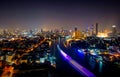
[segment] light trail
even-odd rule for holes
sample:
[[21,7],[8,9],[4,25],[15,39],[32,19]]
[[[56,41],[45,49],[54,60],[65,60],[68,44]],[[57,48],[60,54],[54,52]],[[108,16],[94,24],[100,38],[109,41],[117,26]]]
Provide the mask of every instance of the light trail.
[[87,77],[96,77],[94,74],[81,65],[79,64],[75,61],[68,55],[61,49],[59,45],[57,45],[58,50],[59,50],[62,55],[71,66],[84,76]]

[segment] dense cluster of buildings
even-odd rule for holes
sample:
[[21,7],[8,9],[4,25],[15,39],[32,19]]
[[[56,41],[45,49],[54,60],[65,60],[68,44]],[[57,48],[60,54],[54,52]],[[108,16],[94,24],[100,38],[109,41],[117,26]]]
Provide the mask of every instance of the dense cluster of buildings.
[[1,31],[0,34],[0,68],[2,69],[7,65],[14,65],[14,67],[18,66],[22,64],[33,65],[39,64],[43,64],[43,63],[51,65],[55,67],[56,66],[55,55],[52,55],[53,52],[51,52],[50,48],[53,41],[64,38],[66,41],[67,46],[76,47],[84,50],[84,52],[90,54],[94,56],[96,55],[98,56],[102,56],[103,59],[107,61],[112,61],[112,62],[117,60],[118,62],[120,59],[120,37],[118,32],[117,34],[116,26],[114,25],[113,24],[111,33],[107,32],[108,31],[100,32],[98,28],[99,26],[97,22],[96,24],[92,26],[84,31],[80,31],[76,26],[74,29],[75,30],[66,30],[62,28],[63,29],[56,29],[53,31],[44,31],[43,29],[39,30],[21,30],[17,29],[13,31],[10,31],[6,29]]

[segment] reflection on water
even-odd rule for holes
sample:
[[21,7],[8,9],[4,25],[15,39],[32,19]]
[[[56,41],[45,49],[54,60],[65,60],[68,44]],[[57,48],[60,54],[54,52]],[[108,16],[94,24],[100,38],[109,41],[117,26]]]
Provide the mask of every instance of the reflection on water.
[[98,69],[98,73],[102,73],[103,64],[102,60],[103,61],[101,56],[100,55],[97,59],[95,56],[90,56],[89,61],[90,69],[92,70],[96,70],[97,67]]
[[[84,53],[83,50],[77,49],[79,50],[75,49],[73,50],[78,52],[76,54],[77,57],[75,58],[74,59],[82,65],[97,75],[101,75],[103,72],[103,68],[104,64],[102,56],[96,55],[92,55]],[[74,57],[74,56],[73,55],[73,57]]]
[[101,73],[102,72],[103,62],[100,61],[99,64],[99,73]]
[[89,62],[90,67],[93,71],[95,68],[96,63],[93,58],[94,57],[90,57]]

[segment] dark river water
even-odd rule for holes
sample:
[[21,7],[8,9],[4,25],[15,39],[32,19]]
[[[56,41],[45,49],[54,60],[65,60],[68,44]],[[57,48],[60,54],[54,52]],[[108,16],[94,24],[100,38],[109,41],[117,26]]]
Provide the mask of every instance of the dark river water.
[[[101,61],[97,62],[95,57],[90,55],[85,55],[84,53],[80,53],[73,49],[67,48],[69,49],[67,49],[62,46],[61,45],[61,49],[66,53],[74,60],[81,65],[87,69],[91,72],[97,77],[120,77],[120,67],[119,69],[118,65],[112,64],[114,63],[107,62],[103,62]],[[81,74],[70,65],[62,56],[59,51],[57,51],[56,56],[56,65],[58,72],[60,75],[60,76],[65,77],[85,77]]]

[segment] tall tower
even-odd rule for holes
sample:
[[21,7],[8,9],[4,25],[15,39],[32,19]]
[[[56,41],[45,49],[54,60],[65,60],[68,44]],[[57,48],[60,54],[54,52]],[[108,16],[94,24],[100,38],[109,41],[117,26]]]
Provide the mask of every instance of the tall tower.
[[75,30],[74,33],[74,38],[77,39],[80,37],[80,34],[78,30],[77,31],[77,27],[75,27],[74,30]]
[[77,29],[77,27],[75,27],[75,39],[79,38],[79,33]]
[[77,27],[75,27],[75,31],[77,31]]
[[91,28],[91,34],[93,37],[94,33],[94,25],[92,25]]
[[75,29],[74,33],[74,37],[72,38],[76,39],[80,39],[84,38],[84,37],[80,31],[79,32],[76,26],[75,28],[74,31]]
[[97,37],[98,33],[98,23],[96,23],[96,32],[95,34]]
[[112,28],[112,32],[113,36],[115,36],[117,32],[116,27],[116,25],[113,25]]

